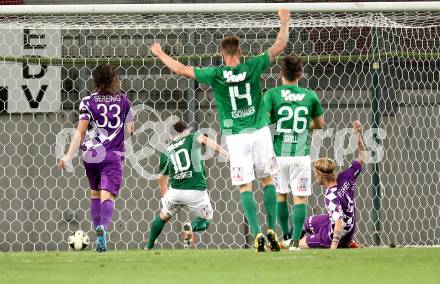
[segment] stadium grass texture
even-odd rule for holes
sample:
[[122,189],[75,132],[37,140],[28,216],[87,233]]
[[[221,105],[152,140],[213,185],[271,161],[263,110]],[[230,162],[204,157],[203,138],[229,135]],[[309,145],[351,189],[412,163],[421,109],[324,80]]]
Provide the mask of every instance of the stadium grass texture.
[[392,249],[371,248],[367,249],[330,251],[326,250],[312,250],[293,253],[288,252],[256,254],[253,250],[162,250],[158,249],[146,252],[141,250],[113,251],[103,254],[98,254],[91,251],[73,252],[38,252],[0,253],[0,284],[26,283],[77,283],[81,284],[92,283],[118,284],[141,283],[201,283],[205,284],[228,283],[305,283],[309,284],[320,283],[348,283],[357,284],[366,283],[370,284],[391,283],[402,284],[411,283],[436,284],[440,283],[440,248],[398,248]]

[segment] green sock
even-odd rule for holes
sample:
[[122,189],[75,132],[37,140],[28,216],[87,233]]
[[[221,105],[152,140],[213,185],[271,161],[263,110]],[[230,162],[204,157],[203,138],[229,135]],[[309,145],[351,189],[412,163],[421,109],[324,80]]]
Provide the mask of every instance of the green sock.
[[159,217],[161,216],[157,216],[153,221],[151,225],[150,233],[146,246],[146,248],[151,249],[154,247],[155,240],[156,240],[160,233],[161,233],[166,222]]
[[306,204],[297,204],[293,206],[293,228],[292,239],[293,241],[297,241],[300,239],[306,215]]
[[252,235],[255,237],[260,232],[260,228],[258,222],[257,211],[256,206],[252,192],[246,191],[248,192],[243,192],[240,194],[241,198],[241,202],[244,212],[247,221],[250,227]]
[[198,231],[202,231],[206,230],[209,226],[210,222],[211,221],[200,217],[197,217],[192,223],[191,225],[194,232]]
[[278,220],[282,230],[283,235],[287,235],[290,233],[289,228],[289,220],[290,214],[289,210],[288,203],[287,201],[283,202],[277,202],[277,208]]
[[269,229],[275,229],[276,223],[277,214],[276,199],[276,190],[274,185],[271,184],[264,187],[264,205],[266,209],[266,213],[267,223]]

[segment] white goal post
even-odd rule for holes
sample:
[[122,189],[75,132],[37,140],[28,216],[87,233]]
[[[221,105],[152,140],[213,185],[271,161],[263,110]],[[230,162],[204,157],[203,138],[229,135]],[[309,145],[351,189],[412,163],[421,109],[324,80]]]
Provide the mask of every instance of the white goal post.
[[0,14],[5,15],[49,15],[60,14],[64,15],[93,14],[132,14],[147,13],[152,14],[175,13],[262,13],[276,12],[279,8],[287,8],[296,13],[326,13],[337,12],[341,13],[348,12],[410,12],[414,11],[421,12],[433,12],[440,11],[440,3],[433,1],[426,1],[422,2],[362,2],[326,3],[247,3],[243,4],[237,3],[200,3],[178,4],[113,4],[109,5],[103,4],[65,5],[10,5],[0,6]]
[[[356,240],[369,247],[389,244],[427,246],[440,245],[440,141],[440,1],[425,2],[398,2],[231,4],[32,5],[0,5],[0,162],[0,251],[68,250],[67,237],[77,229],[92,233],[86,178],[79,158],[74,158],[72,171],[63,173],[56,168],[56,162],[78,120],[79,101],[94,89],[91,77],[92,71],[98,64],[109,63],[115,66],[122,87],[128,94],[136,110],[136,132],[129,142],[121,195],[116,200],[116,211],[110,235],[110,247],[120,249],[141,248],[149,230],[149,224],[160,210],[160,199],[156,181],[151,176],[158,164],[164,126],[173,115],[183,118],[194,128],[210,131],[210,136],[220,142],[219,123],[211,90],[195,81],[175,76],[149,53],[149,45],[158,40],[166,52],[183,63],[201,67],[216,66],[222,64],[217,45],[226,34],[241,37],[241,48],[244,58],[256,55],[269,48],[276,36],[279,24],[276,12],[281,6],[292,10],[289,44],[282,56],[295,53],[305,61],[304,74],[300,84],[316,91],[325,109],[326,130],[314,133],[313,141],[318,147],[314,157],[327,156],[337,159],[339,171],[353,159],[353,151],[343,138],[352,120],[359,119],[364,123],[367,148],[377,158],[367,164],[358,182]],[[208,188],[215,212],[213,222],[207,232],[197,235],[199,248],[244,248],[250,245],[250,235],[242,213],[238,191],[230,184],[228,164],[207,152]],[[180,224],[190,218],[189,212],[182,211],[158,239],[157,247],[180,248]],[[314,183],[313,194],[309,201],[308,214],[323,212],[323,189]],[[278,85],[280,66],[276,61],[263,75],[263,91]],[[262,191],[256,187],[255,196],[262,212]]]

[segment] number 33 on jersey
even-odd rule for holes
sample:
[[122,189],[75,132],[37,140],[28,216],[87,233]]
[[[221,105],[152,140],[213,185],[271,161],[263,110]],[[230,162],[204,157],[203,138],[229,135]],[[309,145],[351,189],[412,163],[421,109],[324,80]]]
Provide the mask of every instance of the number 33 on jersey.
[[89,128],[83,143],[83,149],[85,155],[93,149],[99,152],[105,151],[105,159],[121,159],[120,153],[124,152],[124,127],[125,123],[133,121],[131,110],[131,104],[124,92],[119,91],[115,94],[101,94],[97,92],[91,94],[90,96],[84,97],[80,105],[80,120],[89,120]]

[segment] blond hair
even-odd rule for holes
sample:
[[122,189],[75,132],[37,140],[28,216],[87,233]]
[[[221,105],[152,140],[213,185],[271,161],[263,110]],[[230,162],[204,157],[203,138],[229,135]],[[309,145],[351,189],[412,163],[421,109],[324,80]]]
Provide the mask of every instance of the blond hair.
[[319,175],[325,179],[330,181],[336,179],[336,165],[334,161],[331,159],[326,157],[324,158],[320,158],[313,162],[313,164],[315,171],[317,171]]

